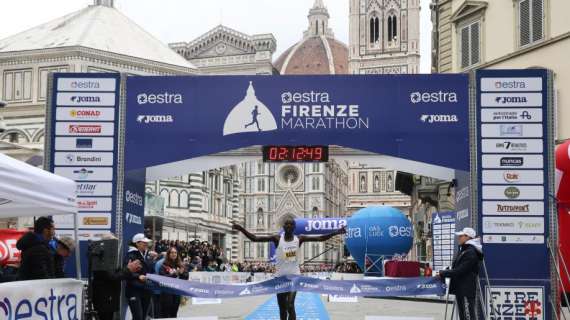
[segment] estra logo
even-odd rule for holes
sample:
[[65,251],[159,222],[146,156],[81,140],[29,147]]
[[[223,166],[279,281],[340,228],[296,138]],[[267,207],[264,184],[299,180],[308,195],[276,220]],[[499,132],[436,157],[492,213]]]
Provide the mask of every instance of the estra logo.
[[438,91],[434,92],[412,92],[410,95],[410,100],[413,104],[424,103],[458,103],[458,98],[456,92],[451,92]]
[[166,91],[166,92],[157,94],[153,93],[149,94],[143,93],[137,95],[137,102],[139,105],[152,104],[183,104],[183,95],[179,93],[171,93]]
[[102,126],[100,125],[70,125],[69,128],[69,133],[76,134],[100,134],[102,130]]

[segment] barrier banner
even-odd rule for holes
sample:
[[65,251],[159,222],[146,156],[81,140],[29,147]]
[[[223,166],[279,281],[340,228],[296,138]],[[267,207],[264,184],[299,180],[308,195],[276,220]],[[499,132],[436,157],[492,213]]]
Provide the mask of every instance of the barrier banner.
[[160,290],[179,295],[204,298],[237,298],[245,296],[267,295],[293,291],[297,291],[350,296],[387,297],[398,296],[441,295],[445,293],[444,285],[439,279],[430,277],[414,278],[385,278],[373,280],[358,280],[354,281],[344,280],[323,280],[315,278],[294,275],[279,277],[257,283],[233,285],[229,284],[209,284],[170,278],[162,276],[149,274],[146,278],[161,289]]
[[83,290],[83,281],[68,279],[53,279],[51,280],[37,280],[12,282],[0,284],[0,319],[5,320],[28,319],[65,320],[82,320]]
[[27,231],[23,230],[2,229],[0,232],[0,267],[9,264],[14,264],[20,262],[20,251],[16,248],[16,244],[19,239]]

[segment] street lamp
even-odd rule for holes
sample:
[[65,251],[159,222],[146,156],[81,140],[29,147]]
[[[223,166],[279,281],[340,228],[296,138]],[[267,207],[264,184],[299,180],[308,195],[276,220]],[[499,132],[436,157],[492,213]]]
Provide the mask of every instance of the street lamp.
[[[2,115],[0,115],[0,133],[2,133],[6,131],[6,125],[5,123]],[[3,108],[7,106],[7,103],[1,100],[0,101],[0,108]]]

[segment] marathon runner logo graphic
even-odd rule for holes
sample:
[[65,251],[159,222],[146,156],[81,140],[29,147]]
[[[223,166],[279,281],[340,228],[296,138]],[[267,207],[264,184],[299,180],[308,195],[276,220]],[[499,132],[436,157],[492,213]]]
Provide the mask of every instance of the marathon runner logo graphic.
[[250,81],[245,98],[232,109],[225,121],[224,125],[223,134],[224,136],[233,134],[251,132],[263,132],[277,130],[277,122],[268,107],[256,97],[253,83]]

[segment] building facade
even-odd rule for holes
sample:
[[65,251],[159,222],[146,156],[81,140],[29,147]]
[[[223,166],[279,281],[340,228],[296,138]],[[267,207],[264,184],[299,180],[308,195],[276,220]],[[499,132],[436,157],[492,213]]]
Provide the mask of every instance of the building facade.
[[219,25],[191,42],[181,42],[169,44],[171,48],[194,65],[199,68],[202,74],[219,75],[271,75],[276,73],[272,65],[273,54],[276,49],[276,40],[273,34],[266,34],[248,35],[225,26]]
[[495,1],[441,0],[432,2],[433,43],[432,56],[432,71],[441,73],[452,72],[468,72],[482,68],[503,69],[546,68],[554,71],[555,102],[557,113],[557,137],[559,142],[570,138],[570,126],[564,124],[570,120],[570,100],[562,90],[570,86],[570,61],[567,57],[570,50],[570,21],[566,14],[570,9],[570,2],[565,0],[529,0]]
[[349,15],[349,74],[396,74],[419,73],[420,57],[420,0],[350,0]]
[[[339,217],[345,216],[346,211],[348,188],[347,167],[332,160],[327,163],[302,163],[298,164],[288,163],[281,164],[265,163],[260,161],[244,163],[239,166],[240,187],[241,192],[239,210],[244,214],[245,226],[248,230],[264,235],[276,234],[286,218],[316,218]],[[331,248],[328,252],[313,260],[314,264],[326,263],[333,264],[339,261],[342,253],[338,241],[331,240],[326,243],[309,243],[304,245],[302,255],[305,260],[310,259]],[[265,243],[253,243],[246,239],[242,239],[242,250],[239,258],[248,261],[268,260],[269,256],[269,246]]]
[[347,210],[350,215],[363,208],[373,206],[391,206],[400,210],[406,215],[410,216],[410,207],[411,197],[396,190],[396,179],[397,171],[378,167],[372,167],[356,163],[350,163],[348,169],[349,189]]

